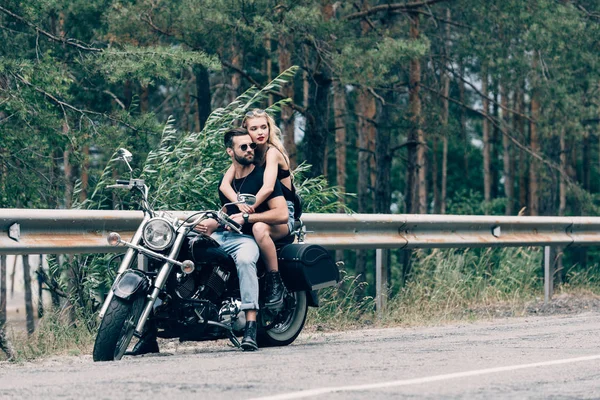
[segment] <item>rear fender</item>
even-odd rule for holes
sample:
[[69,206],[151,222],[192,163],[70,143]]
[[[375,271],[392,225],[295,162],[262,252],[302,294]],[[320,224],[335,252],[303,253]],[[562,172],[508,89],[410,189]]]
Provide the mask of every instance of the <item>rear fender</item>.
[[319,303],[318,294],[316,290],[312,290],[314,291],[307,291],[307,300],[308,306],[313,307],[319,307]]
[[145,274],[140,271],[130,269],[122,273],[113,285],[112,290],[115,296],[125,300],[129,300],[137,293],[146,293],[150,285],[149,281]]

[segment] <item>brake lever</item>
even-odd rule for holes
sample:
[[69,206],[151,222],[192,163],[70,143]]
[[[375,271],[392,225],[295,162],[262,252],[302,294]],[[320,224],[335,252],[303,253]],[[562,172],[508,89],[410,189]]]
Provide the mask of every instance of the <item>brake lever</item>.
[[242,234],[241,229],[242,226],[236,222],[223,212],[219,212],[219,213],[218,217],[223,221],[232,229],[236,232],[240,234]]

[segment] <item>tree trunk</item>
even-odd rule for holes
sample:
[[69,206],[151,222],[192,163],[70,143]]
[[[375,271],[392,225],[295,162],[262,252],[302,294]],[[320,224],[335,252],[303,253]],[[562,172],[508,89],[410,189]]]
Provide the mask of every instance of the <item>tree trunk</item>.
[[[566,212],[566,201],[567,183],[565,177],[562,175],[567,173],[567,161],[565,133],[565,128],[560,128],[560,135],[559,139],[560,153],[559,157],[561,174],[559,174],[559,203],[558,216],[564,216]],[[563,247],[557,247],[556,277],[559,283],[563,283],[565,274],[562,257],[564,253]]]
[[567,168],[566,139],[565,141],[565,128],[560,128],[560,157],[559,155],[560,163],[560,168],[563,173],[559,175],[559,205],[558,216],[564,216],[566,211],[566,188],[567,190],[566,180],[563,174],[566,174]]
[[590,132],[586,129],[583,133],[582,159],[582,181],[583,187],[586,191],[590,191],[591,187],[591,178],[590,180],[591,172],[591,149]]
[[29,260],[29,256],[27,255],[22,256],[24,281],[25,299],[26,323],[28,335],[32,335],[35,330],[35,324],[34,319],[32,299],[31,278],[31,274]]
[[44,314],[43,293],[43,278],[42,280],[43,274],[43,255],[40,255],[37,277],[38,287],[38,304],[37,313],[38,319],[42,318]]
[[[372,155],[369,148],[370,144],[371,131],[375,114],[375,101],[365,88],[360,88],[356,103],[356,113],[358,121],[357,126],[358,141],[357,145],[358,151],[358,181],[357,186],[358,208],[358,213],[370,213],[373,209],[373,205],[370,193],[370,179],[371,175],[370,166],[370,159]],[[366,274],[366,250],[357,250],[356,272],[360,282],[364,282]],[[362,291],[360,291],[359,296],[362,297]]]
[[[509,139],[507,135],[503,135],[503,158],[504,180],[504,187],[506,199],[505,215],[513,215],[514,211],[513,209],[514,199],[514,180],[512,168],[513,163],[512,158],[512,147]],[[507,89],[506,91],[505,82],[500,83],[500,92],[502,107],[502,121],[503,129],[508,131],[508,114],[506,110],[508,106]]]
[[[266,50],[265,68],[268,82],[272,81],[273,77],[272,56],[271,58],[272,50],[272,46],[271,37],[268,32],[265,36],[265,52]],[[273,103],[273,95],[269,93],[268,100],[268,106],[271,106]]]
[[204,128],[211,111],[211,95],[209,75],[208,69],[200,64],[195,67],[196,83],[197,109],[198,122],[197,127],[198,131],[202,131]]
[[81,190],[79,199],[81,203],[85,202],[88,198],[89,178],[89,168],[90,164],[89,151],[89,146],[85,145],[82,150],[83,154],[83,161],[81,169]]
[[184,115],[182,119],[182,125],[186,132],[191,132],[191,124],[190,119],[192,112],[192,106],[191,102],[192,102],[190,91],[190,85],[186,85],[184,89]]
[[370,95],[366,89],[360,89],[356,104],[356,113],[358,120],[357,132],[358,134],[358,184],[357,188],[358,200],[358,211],[361,213],[367,213],[372,212],[372,202],[370,196],[371,182],[370,160],[373,155],[370,142],[373,128],[373,119],[376,113],[376,108],[375,99]]
[[328,73],[324,71],[313,73],[312,81],[314,86],[309,92],[309,97],[308,101],[309,105],[306,115],[307,123],[304,141],[304,155],[307,163],[312,166],[306,177],[316,177],[324,174],[324,164],[325,152],[329,123],[329,94],[332,81]]
[[7,319],[7,259],[7,255],[0,255],[0,330],[3,329]]
[[7,255],[0,255],[0,348],[6,355],[9,360],[15,358],[15,353],[11,343],[6,334],[5,326],[7,319]]
[[[446,213],[447,190],[448,151],[448,131],[449,109],[450,78],[446,70],[445,69],[442,78],[443,87],[442,112],[441,118],[443,134],[442,139],[442,160],[441,183],[441,193],[439,211],[442,215]],[[446,40],[445,50],[446,52],[450,45],[449,41],[450,39],[450,24],[448,23],[446,27],[445,38]],[[451,11],[448,7],[446,10],[446,17],[449,22],[451,18]]]
[[[231,89],[229,99],[229,103],[233,102],[237,97],[240,93],[242,78],[239,72],[234,71],[231,75]],[[234,44],[232,45],[231,50],[233,55],[231,63],[237,70],[242,70],[243,63],[242,58],[242,54],[236,40],[234,40]]]
[[[490,127],[488,118],[484,117],[482,123],[483,153],[483,164],[484,186],[484,199],[485,203],[489,203],[491,200],[491,184],[490,161]],[[489,101],[487,97],[489,92],[488,85],[489,76],[488,75],[487,67],[485,64],[482,68],[481,80],[482,79],[483,107],[483,112],[485,115],[489,115]],[[485,208],[487,215],[487,205]]]
[[[536,162],[532,158],[529,168],[529,215],[534,216],[539,215],[539,196],[538,175]],[[534,122],[530,122],[530,148],[533,153],[539,153],[540,147],[539,139],[537,129],[537,121],[539,120],[540,112],[540,106],[537,92],[534,88],[532,92],[531,105],[531,116]]]
[[[73,189],[73,170],[72,165],[70,161],[71,149],[71,145],[67,143],[67,147],[63,153],[63,164],[65,187],[65,195],[64,200],[65,204],[65,208],[69,209],[72,205]],[[63,122],[63,132],[66,136],[69,132],[69,128],[67,124]]]
[[[295,141],[294,120],[294,112],[292,108],[284,105],[281,110],[281,124],[284,146],[289,155],[290,163],[290,167],[294,169],[297,167],[297,150]],[[292,66],[291,58],[290,45],[291,41],[288,35],[280,35],[278,47],[278,57],[280,73],[286,70]],[[294,99],[294,88],[293,79],[290,82],[285,84],[281,89],[282,94],[286,97]]]
[[439,135],[435,134],[432,139],[432,169],[431,174],[432,178],[433,198],[433,214],[440,214],[440,199],[439,176]]
[[[527,181],[527,155],[523,150],[519,150],[518,155],[519,155],[518,166],[518,180],[519,190],[518,209],[521,210],[527,206],[528,191],[527,190],[528,186]],[[523,89],[524,85],[522,82],[516,92],[516,106],[518,114],[524,114],[525,108],[524,92]],[[518,122],[517,125],[517,132],[519,132],[521,141],[524,143],[528,142],[528,136],[526,130],[525,120],[521,117],[516,116]]]
[[[500,130],[498,128],[496,123],[491,129],[490,148],[490,180],[491,178],[490,196],[492,200],[498,198],[498,192],[499,172],[496,164],[499,157]],[[499,100],[498,94],[499,90],[497,82],[493,90],[494,92],[493,117],[497,121],[499,117],[499,108],[498,104]]]
[[13,260],[13,265],[12,272],[10,277],[11,283],[11,298],[13,298],[14,294],[15,279],[16,273],[17,264],[18,256],[15,256]]
[[[464,107],[460,107],[460,130],[464,148],[465,150],[463,153],[464,173],[465,179],[469,180],[469,166],[468,151],[465,149],[468,149],[467,136],[467,116]],[[460,100],[461,104],[466,104],[466,95],[465,84],[463,80],[460,80],[459,85],[459,92]],[[465,68],[461,61],[460,68],[461,76],[465,76]]]
[[141,114],[145,114],[148,113],[149,109],[149,89],[148,85],[144,85],[141,87],[140,102],[140,110]]
[[[408,145],[406,192],[406,207],[407,213],[426,213],[425,163],[425,150],[424,135],[422,129],[422,116],[420,94],[420,89],[421,69],[419,58],[410,60],[409,91],[409,104],[411,127],[409,132]],[[411,14],[410,23],[410,37],[414,40],[418,39],[419,35],[419,14]]]
[[[346,165],[346,120],[347,106],[345,89],[341,83],[337,82],[334,87],[334,107],[335,129],[335,140],[336,146],[335,150],[336,158],[336,183],[342,193],[346,193],[346,180],[347,176]],[[344,203],[344,198],[340,200]],[[342,212],[341,208],[338,212]]]
[[442,114],[442,128],[443,132],[442,141],[442,160],[441,183],[440,214],[446,214],[447,194],[447,182],[448,160],[448,131],[449,109],[449,101],[450,81],[449,76],[446,72],[443,79],[443,88],[444,94]]

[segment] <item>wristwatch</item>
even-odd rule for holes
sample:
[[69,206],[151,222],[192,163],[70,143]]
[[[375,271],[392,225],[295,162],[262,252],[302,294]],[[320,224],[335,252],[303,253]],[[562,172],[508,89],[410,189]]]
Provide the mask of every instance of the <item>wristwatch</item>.
[[248,223],[249,215],[248,213],[243,213],[242,215],[245,223]]

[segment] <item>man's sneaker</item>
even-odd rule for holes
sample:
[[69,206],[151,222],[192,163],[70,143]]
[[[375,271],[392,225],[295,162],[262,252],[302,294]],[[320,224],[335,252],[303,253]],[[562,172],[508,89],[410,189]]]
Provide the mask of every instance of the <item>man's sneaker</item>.
[[278,271],[273,272],[267,272],[265,276],[265,306],[269,308],[275,307],[283,303],[284,296],[285,292],[285,288],[280,275]]
[[256,341],[257,331],[257,325],[256,321],[246,321],[245,332],[241,344],[241,348],[245,351],[254,351],[258,350],[258,346]]

